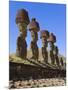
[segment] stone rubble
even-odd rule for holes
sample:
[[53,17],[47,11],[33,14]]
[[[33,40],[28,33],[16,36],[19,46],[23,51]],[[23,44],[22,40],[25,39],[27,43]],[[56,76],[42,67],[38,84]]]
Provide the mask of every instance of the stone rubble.
[[21,80],[17,81],[10,81],[9,86],[9,88],[15,88],[19,89],[24,88],[30,88],[43,87],[56,86],[65,86],[66,85],[65,80],[66,79],[60,78],[48,78],[46,79],[40,79],[32,80],[34,79],[28,80],[23,80],[19,81]]

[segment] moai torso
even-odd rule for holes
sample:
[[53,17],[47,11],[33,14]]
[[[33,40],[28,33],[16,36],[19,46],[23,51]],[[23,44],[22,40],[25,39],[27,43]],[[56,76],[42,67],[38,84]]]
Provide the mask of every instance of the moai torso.
[[27,34],[27,26],[29,22],[28,12],[24,9],[22,9],[18,11],[16,17],[16,23],[19,29],[20,34],[21,33],[17,40],[17,56],[19,56],[24,59],[27,57],[27,44],[25,38],[26,40]]
[[54,55],[57,56],[58,56],[58,51],[59,51],[57,46],[54,45]]
[[17,56],[18,56],[25,59],[27,57],[25,57],[27,54],[27,44],[25,40],[23,39],[21,35],[17,38]]
[[35,43],[38,41],[38,33],[33,31],[31,31],[31,41]]

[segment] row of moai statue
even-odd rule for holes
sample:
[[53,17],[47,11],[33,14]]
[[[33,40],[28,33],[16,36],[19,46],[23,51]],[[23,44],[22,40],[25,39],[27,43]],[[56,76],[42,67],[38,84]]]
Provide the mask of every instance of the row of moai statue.
[[58,51],[58,47],[53,44],[56,42],[56,36],[52,33],[50,34],[48,30],[42,30],[40,31],[40,26],[39,25],[39,24],[34,17],[33,19],[32,17],[31,23],[29,19],[28,12],[24,9],[22,9],[18,11],[16,17],[16,23],[19,29],[20,33],[19,37],[17,39],[17,48],[16,52],[17,56],[22,57],[20,58],[26,59],[27,57],[27,44],[26,40],[27,34],[27,25],[29,28],[30,33],[31,31],[31,36],[32,38],[30,46],[31,46],[32,53],[32,57],[30,57],[36,60],[38,60],[39,56],[39,50],[37,44],[38,38],[38,34],[39,30],[40,32],[40,36],[42,43],[42,55],[45,62],[48,63],[48,50],[47,52],[48,42],[50,45],[50,53],[51,63],[54,64],[55,63],[55,59],[58,66],[59,64]]

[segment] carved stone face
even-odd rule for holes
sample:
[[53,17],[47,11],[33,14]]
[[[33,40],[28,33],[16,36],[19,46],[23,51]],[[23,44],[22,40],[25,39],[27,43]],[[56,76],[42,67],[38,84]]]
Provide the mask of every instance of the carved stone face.
[[20,32],[23,32],[27,30],[27,24],[23,23],[19,23],[17,24]]
[[24,23],[19,23],[17,24],[19,29],[19,30],[22,34],[24,38],[27,36],[27,25]]
[[37,42],[38,38],[38,36],[37,32],[31,31],[31,35],[32,39],[33,42]]
[[47,47],[47,39],[44,37],[41,38],[42,42],[42,47]]
[[49,42],[51,42],[55,43],[56,41],[56,36],[52,33],[51,33],[48,39]]
[[28,25],[30,21],[29,18],[28,12],[24,9],[19,9],[17,12],[15,22],[16,20],[16,24],[20,23],[24,23],[23,22],[27,24]]
[[53,42],[49,42],[50,50],[53,51],[54,47],[54,43]]

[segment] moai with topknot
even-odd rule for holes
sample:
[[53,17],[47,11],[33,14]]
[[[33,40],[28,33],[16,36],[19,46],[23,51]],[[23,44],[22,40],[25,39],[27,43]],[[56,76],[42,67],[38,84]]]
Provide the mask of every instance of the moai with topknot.
[[56,41],[56,37],[52,32],[49,36],[48,40],[50,47],[50,54],[51,64],[55,64],[54,55],[53,50],[54,52],[54,44]]
[[17,44],[16,55],[24,59],[27,57],[27,45],[26,41],[27,31],[27,26],[29,23],[29,18],[28,13],[25,9],[22,9],[18,10],[16,17],[16,21],[15,19],[17,25],[19,29],[20,34],[18,38],[17,39]]
[[42,30],[40,33],[40,37],[42,41],[42,55],[45,62],[48,63],[48,55],[47,48],[48,44],[47,40],[49,37],[49,32],[46,30]]
[[36,20],[35,18],[32,18],[31,22],[29,24],[29,31],[31,32],[31,36],[32,38],[30,46],[32,51],[32,55],[31,59],[33,59],[38,60],[39,54],[38,45],[37,47],[38,36],[38,32],[40,29],[39,24]]

